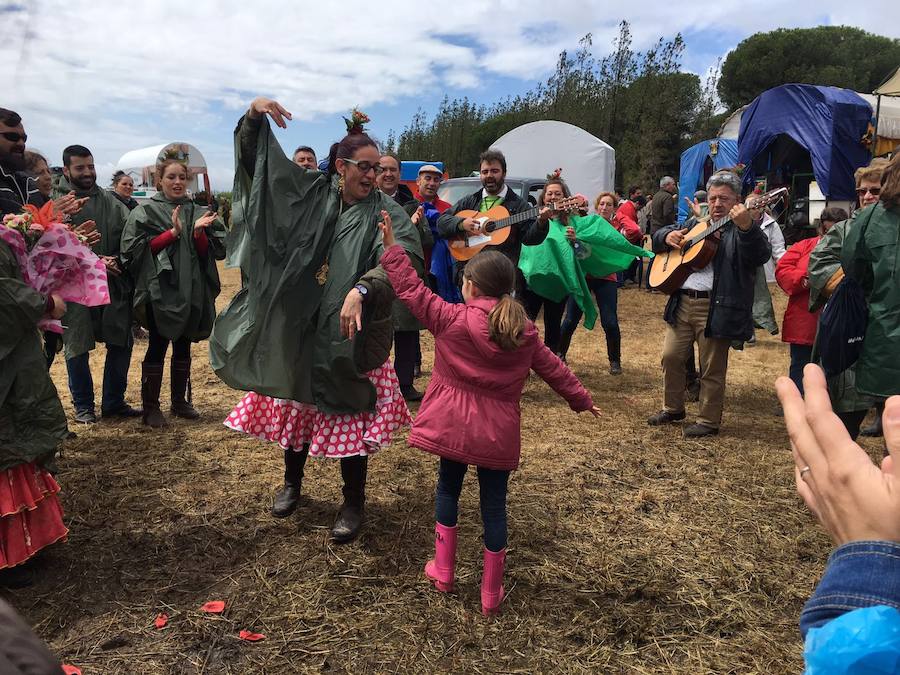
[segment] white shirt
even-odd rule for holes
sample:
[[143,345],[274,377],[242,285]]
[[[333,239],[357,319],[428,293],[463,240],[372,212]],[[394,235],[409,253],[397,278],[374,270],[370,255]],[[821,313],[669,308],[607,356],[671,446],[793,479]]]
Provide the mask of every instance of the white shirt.
[[[713,287],[714,279],[714,259],[705,267],[692,273],[683,283],[681,288],[687,290],[711,292]],[[710,225],[719,224],[710,220]]]
[[501,201],[504,201],[509,190],[508,185],[504,183],[502,190],[496,195],[490,195],[487,190],[483,188],[482,193],[482,199],[495,196],[500,198]]
[[786,252],[784,236],[780,226],[768,213],[763,215],[763,219],[760,226],[770,242],[772,249],[772,257],[763,265],[765,272],[767,284],[776,282],[775,275],[775,268],[778,261]]

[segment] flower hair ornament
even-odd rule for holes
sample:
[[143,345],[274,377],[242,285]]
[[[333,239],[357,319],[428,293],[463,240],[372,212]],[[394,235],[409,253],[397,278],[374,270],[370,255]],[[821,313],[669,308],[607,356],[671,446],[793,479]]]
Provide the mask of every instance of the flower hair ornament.
[[546,175],[547,180],[561,179],[562,167],[558,167],[552,172]]
[[355,107],[353,107],[350,118],[344,117],[348,135],[358,134],[362,134],[366,132],[364,125],[370,122],[371,120],[369,116]]

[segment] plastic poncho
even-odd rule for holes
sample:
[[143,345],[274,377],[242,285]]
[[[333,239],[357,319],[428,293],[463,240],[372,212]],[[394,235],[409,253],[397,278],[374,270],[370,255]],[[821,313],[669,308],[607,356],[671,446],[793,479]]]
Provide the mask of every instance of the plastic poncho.
[[[124,271],[118,277],[107,273],[107,279],[110,295],[110,304],[100,307],[90,308],[74,303],[68,303],[63,323],[66,328],[63,337],[66,359],[72,358],[95,349],[95,340],[130,349],[133,343],[132,322],[132,305],[134,284],[129,273]],[[122,268],[120,252],[122,234],[129,215],[128,208],[111,193],[95,185],[92,189],[86,191],[76,189],[63,177],[55,188],[54,199],[74,190],[77,197],[90,197],[80,211],[72,217],[72,228],[88,220],[94,220],[102,240],[91,249],[99,256],[112,256],[117,258]]]
[[575,229],[578,244],[578,253],[566,236],[566,225],[555,219],[551,219],[547,238],[539,245],[522,247],[519,264],[529,288],[539,295],[557,302],[571,295],[584,314],[584,327],[592,330],[598,315],[585,279],[587,275],[599,278],[628,268],[637,256],[652,257],[654,253],[632,244],[606,220],[598,215],[594,214],[587,216],[570,216],[567,223]]
[[45,313],[46,300],[22,280],[14,254],[5,242],[0,241],[0,358],[0,471],[24,463],[37,461],[45,465],[51,461],[58,445],[67,435],[66,418],[55,387],[48,373],[37,322]]
[[[185,336],[195,343],[209,337],[215,317],[215,300],[221,289],[216,261],[224,257],[224,226],[219,218],[206,229],[209,246],[205,259],[201,259],[196,249],[193,234],[194,223],[207,211],[207,207],[194,204],[190,199],[169,200],[160,191],[147,203],[139,205],[129,215],[122,238],[121,254],[126,268],[135,280],[134,313],[141,325],[147,327],[147,306],[151,304],[156,326],[162,336],[173,341]],[[153,255],[149,240],[171,228],[171,215],[178,205],[182,231],[175,243]]]
[[[381,210],[387,210],[392,218],[395,237],[422,270],[423,256],[418,234],[401,206],[375,189],[367,198],[350,206],[343,203],[337,189],[337,175],[330,180],[321,172],[301,169],[287,158],[266,121],[241,120],[235,134],[236,165],[233,198],[233,228],[228,237],[230,263],[242,266],[244,286],[217,318],[210,342],[210,362],[218,377],[234,388],[316,405],[319,410],[329,413],[356,413],[375,410],[376,390],[365,374],[388,358],[392,336],[390,306],[395,297],[383,270],[377,266],[383,249],[378,225]],[[350,341],[340,334],[339,313],[347,294],[360,281],[371,289],[364,302],[363,331]],[[372,353],[382,360],[372,363]],[[327,275],[322,274],[327,260]]]

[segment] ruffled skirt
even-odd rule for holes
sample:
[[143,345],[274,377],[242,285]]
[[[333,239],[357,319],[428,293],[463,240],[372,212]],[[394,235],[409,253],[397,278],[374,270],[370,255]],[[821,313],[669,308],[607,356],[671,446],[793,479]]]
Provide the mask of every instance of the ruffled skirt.
[[308,443],[310,456],[334,458],[373,454],[390,443],[396,430],[411,423],[410,413],[400,391],[398,379],[389,361],[367,374],[376,388],[377,398],[375,411],[352,414],[332,414],[321,412],[313,405],[261,395],[254,392],[247,393],[235,407],[224,422],[225,426],[261,439],[275,442],[284,449],[290,447],[299,449]]
[[34,463],[24,463],[0,472],[0,569],[16,566],[26,561],[43,548],[66,538],[68,531],[63,522],[63,512],[57,496],[60,488],[50,473]]

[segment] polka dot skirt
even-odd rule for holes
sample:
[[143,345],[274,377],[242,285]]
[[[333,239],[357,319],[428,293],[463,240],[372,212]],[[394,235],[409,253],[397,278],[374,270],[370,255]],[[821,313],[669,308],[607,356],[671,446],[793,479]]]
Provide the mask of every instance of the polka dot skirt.
[[370,380],[377,388],[376,412],[349,414],[330,414],[321,412],[313,405],[248,392],[238,403],[224,422],[225,427],[265,440],[273,441],[283,448],[299,448],[308,443],[310,456],[334,458],[372,454],[391,442],[394,432],[411,423],[411,417],[401,393],[398,380],[392,366],[388,362],[367,374]]

